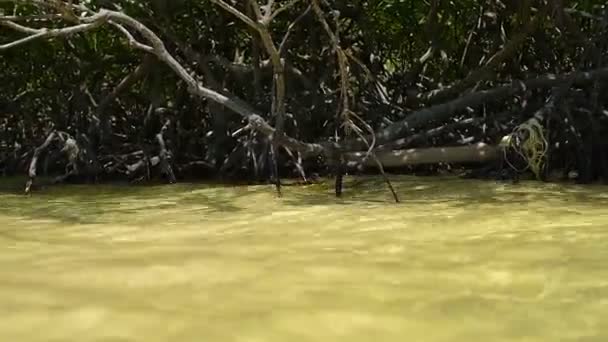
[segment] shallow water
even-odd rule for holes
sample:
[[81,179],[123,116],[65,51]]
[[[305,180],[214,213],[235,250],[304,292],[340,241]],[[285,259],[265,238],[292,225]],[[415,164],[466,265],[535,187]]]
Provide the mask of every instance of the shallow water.
[[279,200],[269,186],[227,187],[186,184],[153,187],[71,186],[48,189],[29,198],[0,191],[0,341],[472,341],[607,341],[608,333],[608,188],[528,183],[513,185],[454,179],[398,177],[394,181],[404,203],[395,205],[381,182],[375,179],[349,180],[344,199],[333,198],[330,184],[284,188],[284,197]]

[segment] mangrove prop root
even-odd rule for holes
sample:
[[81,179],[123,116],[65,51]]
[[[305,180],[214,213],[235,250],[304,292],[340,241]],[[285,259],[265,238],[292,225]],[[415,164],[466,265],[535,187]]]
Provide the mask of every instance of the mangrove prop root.
[[274,175],[275,186],[277,193],[278,197],[282,197],[281,186],[281,182],[279,174],[278,160],[277,151],[278,153],[278,148],[274,141],[271,141],[270,146],[271,156],[272,168],[272,172]]
[[336,166],[334,167],[335,171],[335,193],[336,197],[340,197],[342,196],[343,188],[343,178],[345,171],[344,164],[342,160],[339,161],[341,162],[336,163]]
[[372,153],[372,157],[378,168],[384,180],[392,194],[394,199],[396,203],[400,202],[399,198],[389,179],[384,170],[384,168],[381,162],[375,153]]
[[49,134],[43,143],[39,146],[35,148],[30,164],[28,172],[28,176],[29,178],[25,186],[25,194],[31,194],[31,188],[37,175],[37,164],[40,154],[45,151],[55,138],[57,133],[53,129]]
[[176,183],[176,178],[173,169],[169,160],[170,156],[170,152],[166,147],[165,141],[164,139],[164,135],[172,121],[167,120],[156,137],[159,147],[159,156],[160,162],[161,172],[167,175],[170,183]]

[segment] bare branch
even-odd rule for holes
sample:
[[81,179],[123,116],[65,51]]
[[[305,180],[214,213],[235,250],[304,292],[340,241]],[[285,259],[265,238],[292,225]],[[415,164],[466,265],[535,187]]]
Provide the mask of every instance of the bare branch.
[[[237,17],[256,30],[259,34],[263,44],[270,57],[271,62],[273,66],[274,76],[274,89],[272,109],[273,114],[276,118],[275,128],[276,127],[275,135],[282,135],[283,131],[285,110],[285,95],[286,91],[285,72],[284,62],[281,58],[280,53],[275,44],[267,27],[269,23],[264,17],[256,0],[250,0],[249,3],[253,10],[257,18],[258,23],[256,23],[245,14],[221,0],[210,0]],[[272,7],[272,0],[267,4]],[[270,13],[270,9],[267,9],[267,13]]]
[[299,21],[300,21],[309,13],[313,6],[309,5],[306,10],[301,13],[289,26],[279,46],[279,53],[282,55],[285,50],[286,44],[291,33]]
[[[205,87],[196,80],[167,50],[161,39],[152,31],[142,23],[121,12],[102,9],[97,13],[90,17],[78,18],[82,21],[86,21],[89,24],[99,25],[107,21],[128,27],[138,32],[148,43],[152,49],[145,48],[173,70],[187,85],[190,92],[195,95],[203,97],[227,107],[247,119],[251,127],[268,136],[272,136],[275,143],[300,152],[305,156],[323,154],[325,149],[322,145],[305,143],[282,134],[276,134],[278,129],[272,127],[258,114],[253,111],[250,106],[238,98],[233,96],[229,97],[216,91]],[[223,4],[226,9],[232,11],[239,11],[219,0],[211,0],[219,5]],[[29,0],[40,6],[49,7],[49,3],[39,0]],[[275,47],[274,51],[273,66],[278,61],[282,64]],[[96,26],[86,26],[78,25],[83,32]],[[270,39],[270,47],[275,46]],[[53,34],[44,37],[56,37]],[[281,78],[284,73],[280,72]],[[245,19],[252,22],[249,18]],[[269,33],[266,38],[270,37]]]
[[10,28],[16,31],[32,35],[36,34],[45,33],[49,30],[47,29],[36,29],[17,24],[11,21],[7,21],[10,19],[5,19],[4,17],[0,17],[0,25],[2,25]]
[[267,21],[270,22],[277,16],[281,13],[297,4],[300,0],[293,0],[288,3],[282,6],[275,11],[270,13],[270,14],[268,17]]
[[259,25],[237,9],[223,1],[224,0],[209,0],[212,2],[216,4],[228,12],[232,14],[249,26],[257,30],[259,30]]
[[[404,119],[389,125],[376,133],[377,143],[381,145],[406,136],[415,130],[431,122],[441,123],[447,120],[460,111],[469,107],[473,108],[489,102],[498,101],[530,89],[546,89],[561,85],[565,82],[571,81],[573,85],[585,85],[600,79],[608,79],[608,67],[585,72],[576,72],[564,75],[547,75],[521,82],[515,82],[509,85],[504,85],[491,89],[474,92],[445,103],[431,106],[411,113]],[[366,148],[365,140],[360,138],[342,142],[341,149],[348,151],[360,151]]]
[[154,49],[150,46],[141,43],[136,40],[133,36],[125,27],[114,22],[110,22],[111,25],[115,27],[124,34],[127,38],[130,46],[147,52],[152,53]]
[[[349,106],[348,82],[347,59],[346,55],[342,48],[341,49],[338,33],[334,33],[327,22],[321,8],[318,3],[318,0],[312,0],[311,5],[318,19],[324,28],[330,39],[332,46],[335,51],[339,68],[340,78],[341,106],[338,111],[338,117],[343,120],[347,133],[349,129],[357,130],[357,128],[350,117],[351,112]],[[371,133],[373,136],[373,130]]]
[[63,16],[60,14],[45,14],[43,15],[30,15],[8,16],[0,16],[1,20],[18,21],[43,21],[57,19],[61,19]]
[[524,23],[523,27],[520,32],[507,43],[502,49],[492,56],[484,66],[470,73],[467,77],[451,86],[446,88],[435,90],[425,94],[420,94],[419,99],[428,103],[438,103],[458,94],[471,87],[476,83],[487,79],[494,74],[495,69],[518,52],[520,47],[524,44],[528,37],[542,21],[547,10],[548,6],[544,6],[534,18],[530,19],[531,6],[524,6],[525,10],[525,15],[523,19]]
[[107,19],[103,13],[100,13],[88,19],[89,23],[86,23],[59,29],[50,29],[44,28],[40,29],[36,29],[17,24],[2,17],[0,17],[0,25],[8,27],[16,31],[28,34],[30,35],[23,38],[0,46],[0,50],[6,50],[29,42],[37,39],[63,37],[91,30],[96,28],[103,24],[103,22]]
[[257,0],[248,0],[248,4],[253,12],[254,12],[256,18],[259,20],[263,19],[265,14],[263,14],[260,7],[257,2]]
[[51,130],[44,142],[39,146],[35,148],[28,170],[28,181],[26,182],[25,191],[26,194],[29,194],[32,186],[37,175],[37,162],[40,155],[42,153],[45,151],[55,138],[57,134],[55,130]]

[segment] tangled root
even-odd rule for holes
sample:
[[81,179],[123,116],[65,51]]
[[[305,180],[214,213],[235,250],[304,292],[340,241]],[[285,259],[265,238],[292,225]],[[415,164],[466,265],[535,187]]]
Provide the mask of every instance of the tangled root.
[[[502,139],[501,144],[503,146],[504,158],[508,165],[517,172],[523,172],[529,169],[533,172],[537,179],[541,179],[541,171],[544,164],[547,151],[549,145],[545,137],[545,131],[538,118],[534,117],[515,128],[512,133]],[[520,171],[509,161],[507,151],[510,149],[514,150],[517,154],[521,156],[526,163],[526,167]]]

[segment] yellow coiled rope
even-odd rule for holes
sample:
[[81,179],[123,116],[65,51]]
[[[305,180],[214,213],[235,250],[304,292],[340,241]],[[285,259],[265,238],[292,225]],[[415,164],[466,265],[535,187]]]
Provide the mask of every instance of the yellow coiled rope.
[[[541,179],[541,172],[545,159],[548,148],[548,143],[545,137],[545,130],[536,116],[514,128],[512,133],[504,137],[500,143],[503,148],[505,160],[511,168],[519,172],[523,172],[529,168],[535,175],[537,179]],[[526,162],[527,164],[523,170],[518,170],[508,159],[507,151],[510,148],[517,152]],[[523,141],[517,144],[514,136],[525,137]]]

